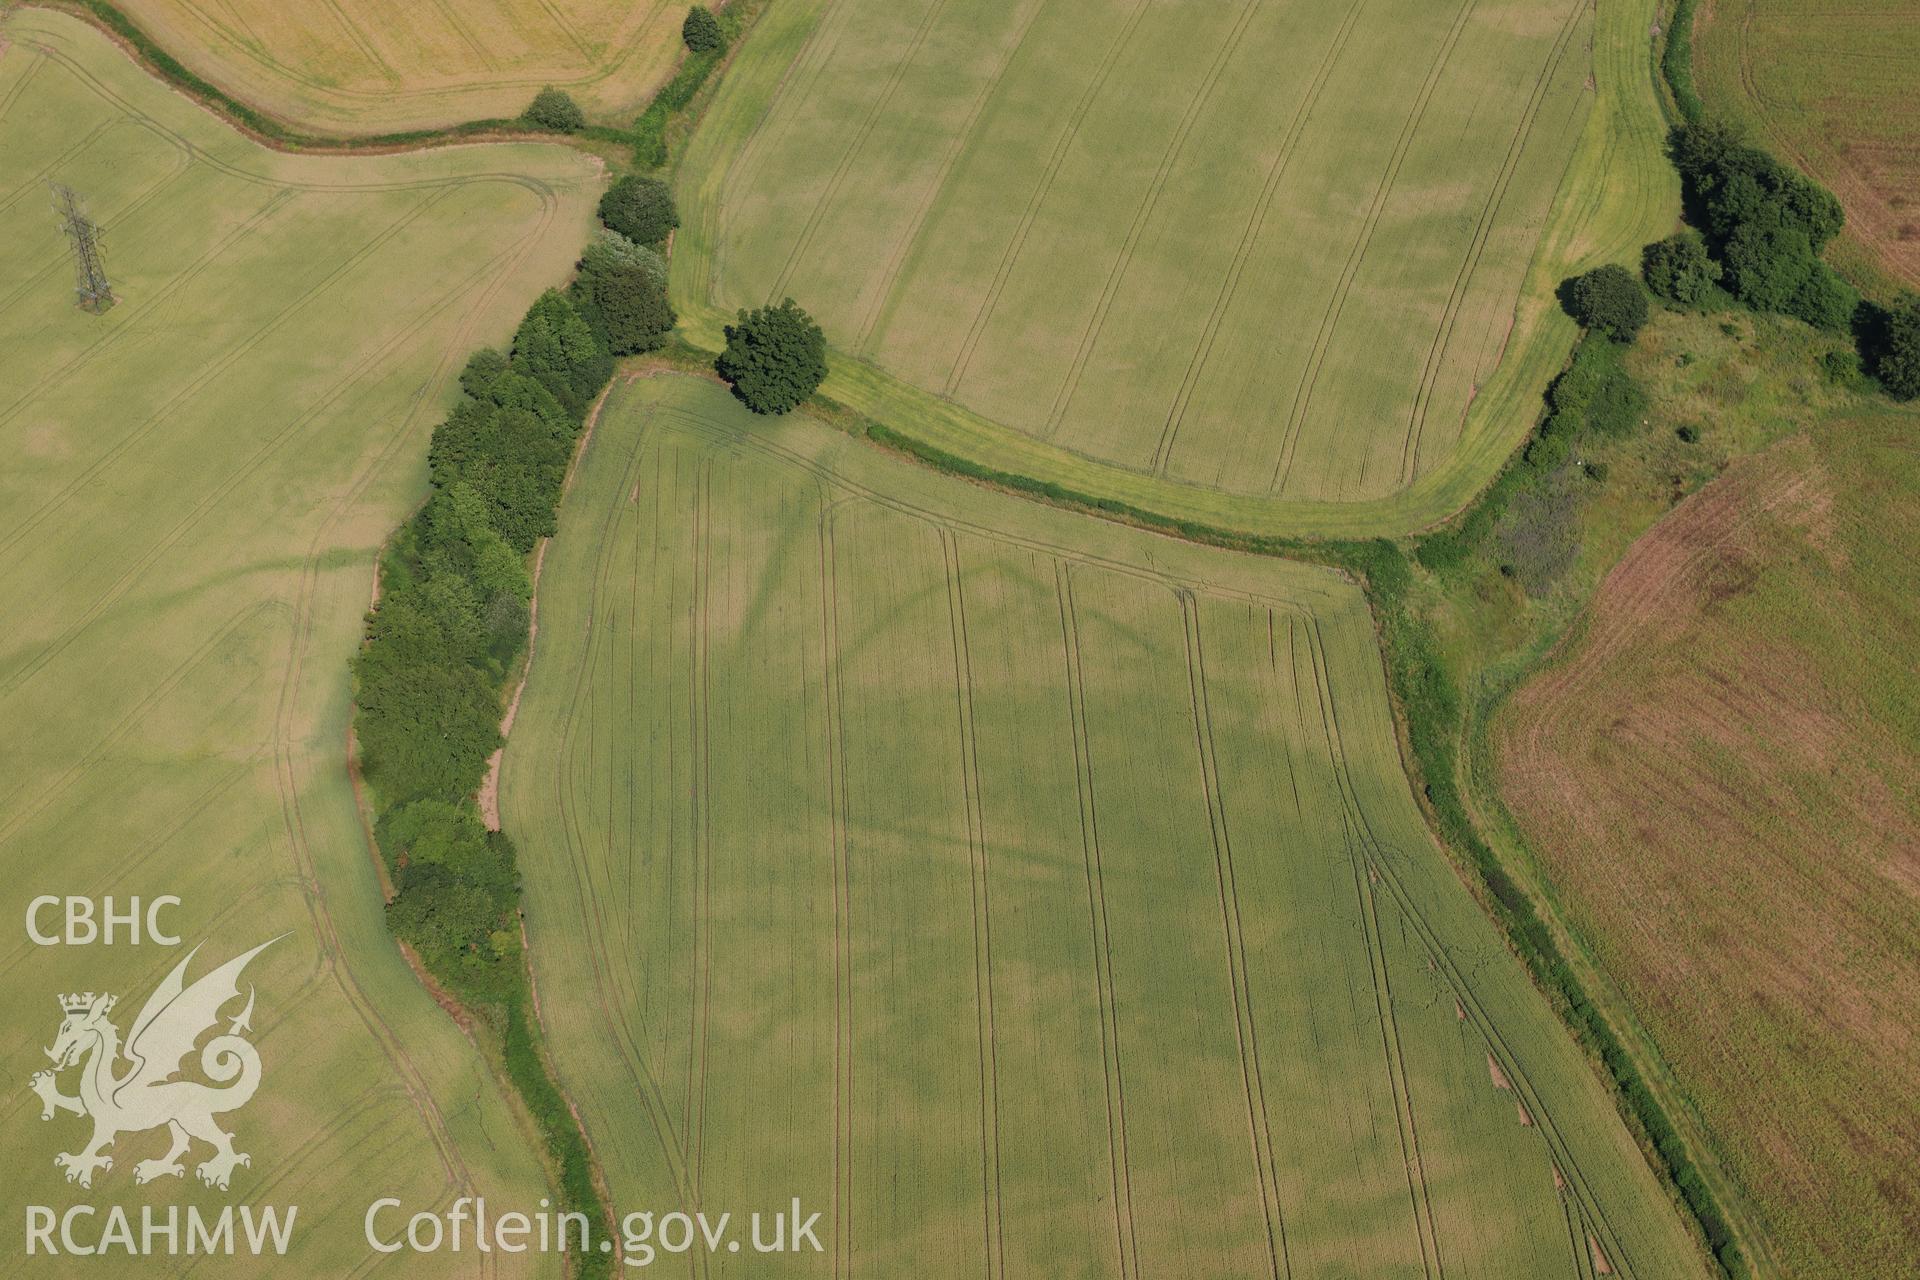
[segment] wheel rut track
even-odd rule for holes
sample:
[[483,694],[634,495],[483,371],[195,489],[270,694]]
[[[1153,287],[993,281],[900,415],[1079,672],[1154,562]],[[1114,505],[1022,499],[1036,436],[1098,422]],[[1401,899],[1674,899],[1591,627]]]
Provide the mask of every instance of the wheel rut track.
[[1190,100],[1133,216],[1119,251],[1108,272],[1094,310],[1087,321],[1065,377],[1052,403],[1040,438],[1052,440],[1071,405],[1115,299],[1131,264],[1140,240],[1193,130],[1264,0],[1245,0],[1240,14]]
[[[693,1203],[684,1147],[671,1122],[671,1108],[628,1017],[629,1003],[617,998],[617,982],[608,970],[610,932],[584,860],[587,841],[569,783],[579,761],[578,733],[593,685],[593,669],[603,644],[596,631],[594,620],[603,614],[602,598],[612,567],[613,530],[623,510],[617,503],[604,518],[599,552],[591,579],[582,632],[592,638],[575,671],[551,776],[578,910],[585,936],[582,950],[592,979],[595,1001],[605,1021],[609,1041],[618,1055],[650,1121],[669,1176],[684,1207]],[[651,423],[639,432],[623,473],[622,492],[637,475],[638,462],[651,431]]]
[[950,529],[939,529],[947,587],[956,690],[956,708],[970,864],[974,941],[974,968],[981,1102],[982,1196],[985,1229],[984,1252],[987,1280],[998,1280],[1006,1274],[1000,1149],[999,1082],[993,979],[991,893],[973,700],[973,679],[962,570],[956,537]]
[[1138,0],[1105,52],[1096,72],[1061,132],[1010,241],[946,380],[943,394],[952,397],[964,379],[978,345],[1041,208],[1077,134],[1148,7],[1147,0]]
[[1137,1234],[1132,1205],[1131,1167],[1128,1156],[1124,1079],[1118,1031],[1110,929],[1101,856],[1076,609],[1074,605],[1069,562],[1056,558],[1054,562],[1067,686],[1067,702],[1076,760],[1077,789],[1089,914],[1089,930],[1100,1014],[1107,1127],[1118,1261],[1121,1280],[1137,1280],[1140,1274]]
[[830,206],[877,123],[885,111],[932,28],[945,8],[947,0],[932,0],[907,47],[895,64],[881,92],[847,145],[823,192],[816,201],[766,300],[771,302],[787,290],[799,261],[805,256]]
[[1291,470],[1298,441],[1320,373],[1349,292],[1397,181],[1398,175],[1434,94],[1478,0],[1463,0],[1453,23],[1441,41],[1381,179],[1336,288],[1324,313],[1307,366],[1297,390],[1268,492],[1272,495],[1283,488]]
[[1191,591],[1177,592],[1183,623],[1189,699],[1200,776],[1206,803],[1227,961],[1230,997],[1234,1007],[1236,1037],[1254,1171],[1265,1224],[1270,1273],[1275,1280],[1292,1277],[1287,1243],[1284,1211],[1279,1202],[1278,1170],[1260,1060],[1257,1026],[1233,863],[1232,843],[1219,776],[1197,603]]
[[1262,233],[1280,184],[1297,151],[1299,140],[1348,42],[1367,0],[1353,0],[1301,101],[1296,106],[1218,292],[1169,412],[1149,467],[1151,475],[1166,476],[1171,454],[1194,392],[1211,358],[1213,346],[1226,314],[1236,296],[1243,271]]
[[[139,581],[146,570],[158,561],[195,525],[220,506],[221,501],[270,457],[325,414],[389,354],[390,347],[371,350],[310,407],[259,446],[238,469],[195,506],[164,537],[158,540],[79,618],[28,662],[0,682],[0,699],[12,694],[34,677]],[[231,350],[125,440],[91,466],[25,524],[0,542],[0,552],[11,548],[21,537],[87,486],[151,430],[174,407],[257,344],[283,321],[373,250],[372,243],[357,258],[346,263],[238,347]],[[417,328],[451,305],[498,261],[498,257],[474,271],[413,326]],[[382,236],[390,237],[425,209],[428,200]]]
[[1371,831],[1352,784],[1318,619],[1307,619],[1309,654],[1318,687],[1319,713],[1352,834],[1361,848],[1357,853],[1350,845],[1349,856],[1355,861],[1357,889],[1367,889],[1359,864],[1363,857],[1393,897],[1402,917],[1419,937],[1430,961],[1449,985],[1498,1060],[1517,1097],[1525,1103],[1582,1212],[1602,1242],[1616,1274],[1631,1278],[1641,1274],[1618,1233],[1602,1211],[1591,1179],[1581,1167],[1515,1049],[1486,1010],[1418,906],[1418,900],[1404,887],[1394,861],[1399,855],[1381,845]]
[[972,148],[978,123],[1044,7],[1044,0],[1028,0],[1020,28],[992,76],[986,80],[970,105],[969,112],[951,140],[938,169],[906,229],[897,238],[857,334],[853,349],[868,358],[877,344],[875,330],[891,306],[898,278],[911,251],[918,243],[925,226],[959,162]]
[[835,1034],[833,1106],[834,1145],[832,1207],[835,1223],[830,1269],[836,1280],[844,1280],[851,1272],[851,1247],[853,1120],[852,1112],[854,1080],[851,918],[848,825],[850,811],[847,776],[837,577],[832,525],[837,503],[831,499],[831,490],[823,485],[819,523],[826,762],[828,770],[835,920]]
[[1445,366],[1447,352],[1467,294],[1529,140],[1541,106],[1554,80],[1580,18],[1590,7],[1583,1],[1570,8],[1559,36],[1536,80],[1475,228],[1474,236],[1456,277],[1424,363],[1421,380],[1410,415],[1403,448],[1400,484],[1410,484],[1418,474],[1420,449],[1436,385]]

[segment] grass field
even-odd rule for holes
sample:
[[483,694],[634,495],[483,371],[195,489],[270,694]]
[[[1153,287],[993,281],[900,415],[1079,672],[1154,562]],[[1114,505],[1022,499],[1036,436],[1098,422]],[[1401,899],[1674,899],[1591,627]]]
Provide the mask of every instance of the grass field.
[[1698,1275],[1697,1258],[1594,1077],[1430,840],[1401,771],[1369,616],[1359,591],[1324,570],[1208,550],[1006,498],[895,460],[807,420],[759,421],[706,381],[663,375],[617,387],[596,425],[543,570],[536,655],[502,771],[503,818],[521,848],[541,1002],[561,1075],[580,1107],[618,1204],[745,1212],[801,1200],[822,1213],[823,1256],[712,1258],[701,1275],[1593,1276],[1595,1246],[1617,1276]]
[[1556,885],[1571,920],[1647,1024],[1766,1237],[1774,1274],[1808,1277],[1908,1276],[1920,1213],[1920,1105],[1903,1085],[1920,1046],[1911,1014],[1920,986],[1920,689],[1910,657],[1920,622],[1909,588],[1920,506],[1914,413],[1839,418],[1739,462],[1651,530],[1608,577],[1574,641],[1544,673],[1521,689],[1493,728],[1502,793]]
[[[385,932],[376,877],[345,769],[349,674],[379,546],[422,489],[424,440],[465,349],[504,336],[538,289],[564,272],[585,231],[599,176],[580,156],[542,145],[460,147],[414,156],[321,160],[263,152],[139,69],[92,29],[59,15],[25,9],[0,20],[0,504],[0,855],[8,869],[0,911],[13,925],[0,954],[6,1024],[0,1133],[10,1219],[22,1204],[296,1204],[300,1223],[286,1275],[472,1275],[470,1256],[378,1258],[361,1239],[361,1212],[380,1193],[431,1206],[468,1192],[536,1201],[546,1180],[476,1053],[411,975]],[[65,1183],[52,1158],[79,1145],[86,1127],[72,1115],[44,1124],[25,1085],[60,1023],[59,993],[88,989],[119,992],[121,1030],[183,951],[154,946],[37,948],[20,931],[28,899],[42,893],[183,898],[171,921],[189,944],[207,940],[194,975],[284,930],[292,933],[249,968],[265,1083],[250,1106],[227,1117],[252,1161],[226,1194],[166,1181],[135,1189],[132,1164],[165,1148],[164,1132],[124,1137],[90,1192]],[[81,313],[43,177],[78,188],[104,227],[107,264],[122,301],[102,317]],[[262,1275],[246,1257],[141,1263],[141,1274]],[[75,1262],[14,1256],[9,1275],[72,1276]],[[499,1276],[559,1274],[535,1259],[504,1259]]]
[[442,127],[470,120],[516,116],[543,85],[558,85],[574,96],[591,119],[624,125],[668,74],[681,49],[679,30],[687,5],[666,0],[432,0],[404,4],[381,0],[334,0],[296,5],[270,0],[116,0],[120,8],[189,68],[251,106],[306,130],[342,134],[367,134]]
[[1712,112],[1745,121],[1763,142],[1834,190],[1846,209],[1849,227],[1839,246],[1841,265],[1920,289],[1920,105],[1920,2],[1889,0],[1864,5],[1845,0],[1709,0],[1696,26],[1695,56],[1698,85]]
[[1470,4],[1154,5],[1095,0],[1017,5],[800,0],[770,12],[749,37],[681,166],[685,223],[675,246],[675,296],[697,339],[718,344],[718,320],[736,306],[790,293],[818,314],[840,355],[827,392],[916,436],[979,462],[1181,517],[1267,534],[1400,531],[1442,517],[1484,482],[1522,433],[1573,332],[1549,296],[1571,263],[1625,254],[1662,230],[1673,201],[1650,70],[1651,3],[1490,0]]

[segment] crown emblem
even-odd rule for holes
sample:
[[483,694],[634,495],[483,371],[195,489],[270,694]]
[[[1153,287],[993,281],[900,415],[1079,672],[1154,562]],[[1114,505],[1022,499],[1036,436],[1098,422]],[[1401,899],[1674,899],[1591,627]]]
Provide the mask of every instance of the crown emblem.
[[[91,1008],[96,998],[96,994],[90,991],[83,993],[72,993],[59,997],[62,1010],[70,1014],[84,1012]],[[110,1012],[118,998],[109,996],[105,1000],[101,1008],[101,1014]]]

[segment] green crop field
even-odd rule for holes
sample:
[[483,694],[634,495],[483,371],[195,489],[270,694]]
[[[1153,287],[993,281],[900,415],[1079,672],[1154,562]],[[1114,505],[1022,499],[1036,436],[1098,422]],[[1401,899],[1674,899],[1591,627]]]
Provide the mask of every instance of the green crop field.
[[665,374],[617,386],[595,426],[544,565],[534,662],[504,762],[502,817],[521,849],[536,972],[551,1047],[620,1206],[745,1213],[801,1203],[821,1213],[822,1255],[714,1255],[701,1275],[1586,1277],[1699,1275],[1700,1261],[1592,1073],[1427,835],[1401,769],[1371,622],[1360,591],[1328,571],[1201,548],[1007,498],[901,462],[807,419],[755,420],[710,382]]
[[405,4],[381,0],[339,0],[295,5],[274,0],[116,0],[164,48],[196,73],[257,109],[305,129],[338,134],[367,134],[443,127],[469,120],[516,116],[543,85],[564,87],[595,118],[622,125],[668,74],[680,48],[679,29],[687,5],[656,0],[434,0]]
[[1018,4],[794,0],[776,7],[750,36],[681,168],[687,218],[674,253],[676,300],[706,342],[732,307],[790,294],[818,315],[840,356],[829,392],[951,452],[1173,515],[1262,532],[1401,531],[1444,515],[1484,482],[1533,418],[1539,389],[1572,333],[1551,307],[1551,290],[1573,262],[1632,251],[1653,233],[1648,206],[1671,194],[1650,70],[1651,2],[1538,0],[1307,5],[1077,2]]
[[[380,544],[424,487],[423,444],[462,351],[505,334],[537,291],[564,270],[584,234],[599,176],[582,156],[542,145],[465,147],[409,156],[325,160],[262,151],[148,75],[92,29],[61,15],[21,9],[0,19],[0,625],[0,913],[14,925],[4,949],[5,1093],[0,1140],[10,1221],[23,1204],[299,1205],[294,1251],[273,1275],[471,1275],[470,1258],[372,1255],[360,1234],[370,1187],[429,1206],[472,1192],[537,1201],[546,1178],[473,1048],[415,980],[384,931],[379,887],[346,772],[349,672]],[[265,1086],[229,1123],[252,1162],[220,1193],[186,1176],[136,1188],[134,1163],[165,1151],[165,1131],[123,1135],[90,1190],[64,1182],[53,1156],[84,1145],[85,1121],[64,1113],[45,1123],[27,1086],[62,1020],[57,996],[79,988],[117,992],[122,1030],[186,946],[35,947],[19,929],[30,897],[47,894],[183,899],[166,922],[202,951],[191,977],[287,931],[247,972]],[[118,304],[102,316],[81,312],[45,178],[76,188],[102,226]],[[248,1256],[122,1263],[144,1275],[260,1276],[263,1263]],[[74,1276],[79,1263],[10,1253],[8,1275]],[[493,1275],[559,1275],[555,1260],[512,1259]]]

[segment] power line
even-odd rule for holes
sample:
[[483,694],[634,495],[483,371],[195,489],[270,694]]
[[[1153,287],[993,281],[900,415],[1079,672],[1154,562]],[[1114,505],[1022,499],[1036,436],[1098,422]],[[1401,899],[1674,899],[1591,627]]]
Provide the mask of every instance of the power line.
[[75,289],[82,309],[96,312],[105,310],[117,301],[106,276],[99,228],[86,214],[84,204],[76,192],[63,184],[48,181],[54,210],[71,245],[75,263]]

